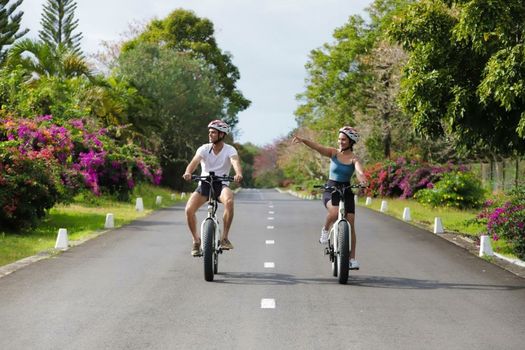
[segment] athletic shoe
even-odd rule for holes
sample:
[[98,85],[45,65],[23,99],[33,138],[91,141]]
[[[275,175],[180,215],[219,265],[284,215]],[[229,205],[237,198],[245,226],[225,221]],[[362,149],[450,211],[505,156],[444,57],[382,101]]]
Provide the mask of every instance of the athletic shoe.
[[325,229],[323,226],[321,233],[320,240],[319,238],[319,243],[324,244],[328,243],[329,237],[329,231],[325,230]]
[[221,240],[220,241],[220,246],[223,250],[227,250],[234,249],[234,248],[231,242],[227,239],[223,239]]
[[200,245],[202,244],[199,242],[194,242],[192,246],[191,255],[195,257],[197,256],[201,256],[202,254]]
[[359,266],[360,268],[358,261],[354,259],[350,259],[349,264],[349,269],[352,270],[359,270]]

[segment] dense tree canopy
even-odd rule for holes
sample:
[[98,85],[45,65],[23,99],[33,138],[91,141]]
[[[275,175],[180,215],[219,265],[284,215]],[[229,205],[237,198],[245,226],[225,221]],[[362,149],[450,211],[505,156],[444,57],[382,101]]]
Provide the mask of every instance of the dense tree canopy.
[[523,127],[525,123],[525,26],[525,3],[521,0],[488,0],[452,1],[424,0],[414,4],[396,18],[390,30],[391,36],[409,52],[409,59],[405,69],[400,99],[405,112],[412,116],[413,124],[418,131],[427,136],[445,135],[466,154],[476,151],[508,155],[514,152],[525,153],[525,137]]
[[149,43],[160,45],[177,52],[188,54],[192,57],[205,62],[215,74],[210,82],[218,94],[223,100],[222,110],[215,117],[221,117],[233,125],[238,124],[237,113],[249,107],[250,103],[237,88],[236,84],[240,77],[238,69],[232,62],[231,55],[221,51],[215,40],[213,23],[209,19],[199,17],[192,11],[178,9],[169,14],[165,19],[151,21],[144,32],[136,38],[126,43],[123,48],[124,51],[131,49],[140,43]]

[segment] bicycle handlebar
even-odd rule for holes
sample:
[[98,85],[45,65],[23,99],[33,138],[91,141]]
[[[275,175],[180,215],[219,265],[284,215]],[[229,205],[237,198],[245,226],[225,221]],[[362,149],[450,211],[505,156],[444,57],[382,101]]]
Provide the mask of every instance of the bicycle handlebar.
[[328,190],[341,190],[350,188],[351,189],[363,189],[369,187],[361,184],[344,186],[328,186],[325,184],[323,185],[315,185],[312,187]]
[[199,175],[192,175],[192,180],[195,181],[204,181],[208,182],[223,181],[234,181],[234,177],[226,175],[220,176],[218,176],[212,173],[208,175],[203,176]]

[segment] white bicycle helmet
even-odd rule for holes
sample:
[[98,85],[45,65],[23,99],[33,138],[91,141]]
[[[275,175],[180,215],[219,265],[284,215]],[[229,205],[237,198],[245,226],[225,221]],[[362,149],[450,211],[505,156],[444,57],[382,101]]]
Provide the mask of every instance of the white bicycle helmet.
[[345,126],[339,129],[339,133],[343,133],[345,135],[351,140],[355,143],[357,143],[359,139],[359,135],[357,131],[353,128],[349,126]]
[[222,132],[226,134],[229,134],[230,130],[230,128],[228,124],[221,120],[213,120],[208,124],[208,128],[212,128],[218,131]]

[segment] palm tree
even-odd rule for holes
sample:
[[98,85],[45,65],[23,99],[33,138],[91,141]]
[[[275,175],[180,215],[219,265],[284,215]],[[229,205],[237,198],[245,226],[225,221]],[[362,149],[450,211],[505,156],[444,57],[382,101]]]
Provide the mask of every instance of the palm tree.
[[56,48],[46,43],[29,39],[24,39],[13,45],[8,54],[7,66],[12,68],[19,67],[26,71],[28,80],[33,80],[38,79],[43,76],[51,77],[52,76],[63,78],[70,78],[83,76],[93,80],[93,74],[83,57],[73,49],[62,44],[57,45]]

